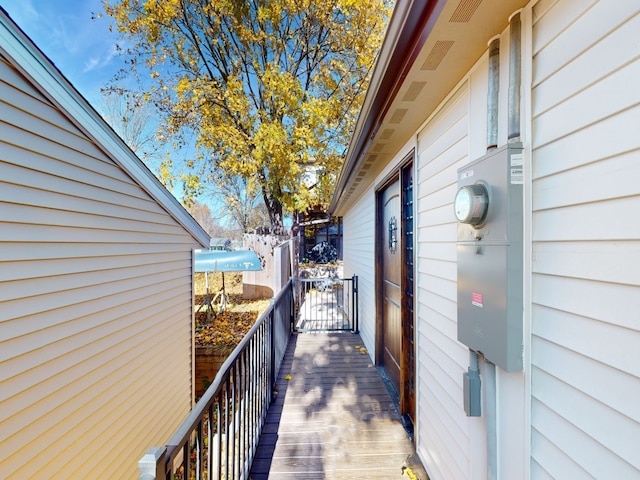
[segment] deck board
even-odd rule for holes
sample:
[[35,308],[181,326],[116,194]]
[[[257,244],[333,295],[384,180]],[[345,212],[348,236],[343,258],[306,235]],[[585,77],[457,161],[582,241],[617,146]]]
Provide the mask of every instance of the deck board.
[[[252,467],[250,479],[255,480],[290,478],[295,479],[402,479],[402,468],[406,459],[414,454],[414,447],[403,427],[397,408],[389,396],[377,370],[367,354],[362,354],[356,346],[362,346],[360,336],[350,333],[302,333],[292,335],[277,381],[277,395],[270,408]],[[284,378],[290,374],[290,381]]]

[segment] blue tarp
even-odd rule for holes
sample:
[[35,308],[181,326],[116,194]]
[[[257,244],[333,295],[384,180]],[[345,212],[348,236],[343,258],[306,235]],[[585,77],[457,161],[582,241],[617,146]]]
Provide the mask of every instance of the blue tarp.
[[229,251],[215,250],[195,250],[195,272],[226,272],[253,271],[262,270],[261,262],[256,253],[250,250]]

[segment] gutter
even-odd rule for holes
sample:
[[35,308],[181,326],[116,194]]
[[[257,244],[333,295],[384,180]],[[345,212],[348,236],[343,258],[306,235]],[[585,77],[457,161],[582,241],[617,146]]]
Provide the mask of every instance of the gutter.
[[393,12],[361,111],[347,153],[346,161],[341,170],[331,203],[328,210],[330,217],[335,212],[353,175],[360,167],[371,143],[404,82],[446,3],[446,0],[423,0],[407,1],[399,0]]

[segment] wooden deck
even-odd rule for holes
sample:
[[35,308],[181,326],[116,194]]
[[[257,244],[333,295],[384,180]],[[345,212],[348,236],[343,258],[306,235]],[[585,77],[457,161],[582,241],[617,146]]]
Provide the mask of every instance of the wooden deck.
[[[387,480],[410,478],[401,471],[406,460],[415,461],[414,448],[402,424],[397,410],[368,354],[360,352],[356,346],[363,345],[359,335],[348,333],[302,333],[292,335],[277,383],[278,395],[270,409],[251,472],[251,480],[276,479],[352,479],[359,478]],[[413,462],[410,467],[417,478],[426,479],[426,475]]]

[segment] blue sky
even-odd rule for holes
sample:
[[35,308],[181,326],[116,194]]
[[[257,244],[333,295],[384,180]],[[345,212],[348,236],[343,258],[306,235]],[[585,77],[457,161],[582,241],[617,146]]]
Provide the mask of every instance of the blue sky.
[[[101,0],[0,0],[0,5],[14,21],[48,57],[79,92],[100,112],[102,103],[100,89],[106,86],[123,64],[116,54],[116,46],[121,40],[118,33],[109,31],[111,20],[108,16],[95,19],[95,14],[104,12]],[[179,163],[193,153],[188,149],[178,152],[172,152],[173,161]],[[198,199],[202,202],[209,205],[213,212],[219,211],[219,204],[211,197],[205,196]],[[181,186],[176,186],[174,193],[178,198],[181,194]]]
[[[6,10],[14,21],[48,57],[71,83],[91,104],[99,112],[104,111],[100,89],[107,85],[124,63],[117,55],[116,46],[120,39],[118,33],[109,31],[111,19],[105,15],[101,18],[95,18],[97,13],[104,13],[102,0],[0,0],[0,6]],[[178,161],[190,152],[186,150],[182,152],[173,152],[171,157]],[[181,191],[178,185],[173,195],[180,196]],[[149,166],[155,171],[159,165],[155,164]],[[207,204],[209,199],[201,199]]]
[[116,54],[117,33],[109,31],[110,18],[92,19],[94,13],[103,13],[102,0],[0,0],[0,4],[18,25],[49,58],[91,104],[98,108],[100,101],[100,88],[108,82],[122,65]]

